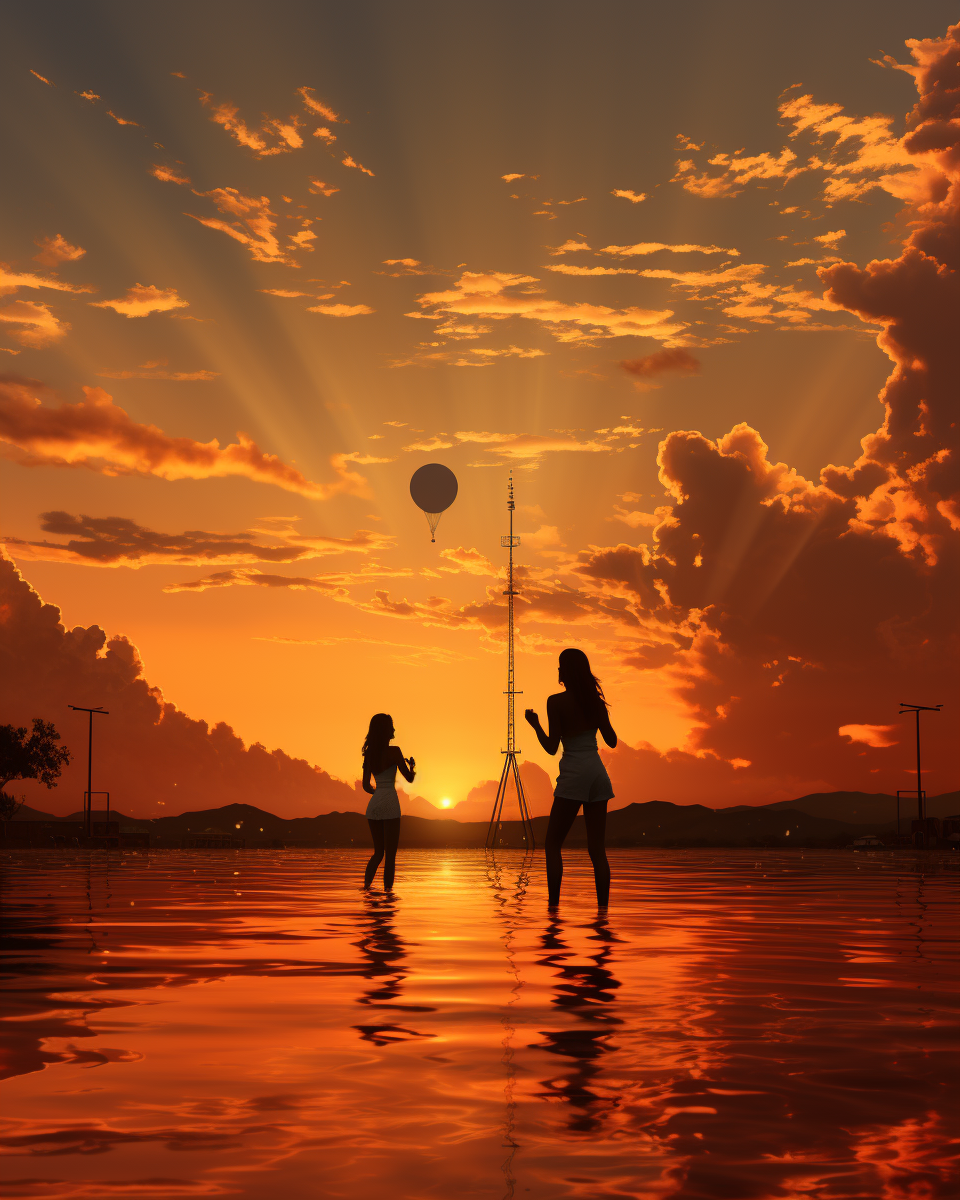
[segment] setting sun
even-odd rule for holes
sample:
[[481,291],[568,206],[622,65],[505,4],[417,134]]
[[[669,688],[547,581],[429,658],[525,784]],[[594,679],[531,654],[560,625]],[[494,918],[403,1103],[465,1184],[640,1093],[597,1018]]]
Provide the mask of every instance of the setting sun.
[[449,808],[453,802],[449,798],[442,798],[439,805],[443,808]]

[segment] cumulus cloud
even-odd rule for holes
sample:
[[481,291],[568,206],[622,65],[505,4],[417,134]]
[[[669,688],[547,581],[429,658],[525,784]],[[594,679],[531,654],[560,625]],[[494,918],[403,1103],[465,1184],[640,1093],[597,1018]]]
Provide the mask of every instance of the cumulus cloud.
[[838,311],[838,306],[823,296],[774,283],[764,283],[759,280],[768,268],[762,263],[742,263],[710,270],[676,271],[668,269],[647,268],[636,272],[642,277],[663,280],[699,299],[721,298],[725,315],[763,325],[773,325],[780,321],[801,327],[809,322],[811,312]]
[[816,149],[803,162],[789,146],[778,152],[717,154],[708,161],[714,171],[698,168],[693,159],[679,160],[674,178],[695,194],[707,197],[733,197],[752,181],[778,179],[786,182],[809,172],[822,181],[823,197],[829,202],[860,199],[876,188],[916,206],[943,203],[937,187],[951,169],[949,158],[956,139],[951,89],[937,84],[937,77],[956,69],[950,62],[960,40],[958,26],[951,26],[944,38],[907,40],[914,64],[885,63],[913,75],[920,97],[909,119],[907,133],[899,139],[893,131],[894,118],[880,114],[863,117],[847,114],[841,104],[817,102],[811,94],[786,97],[779,107],[782,121],[790,127],[789,137],[794,144],[807,137]]
[[187,716],[145,680],[138,649],[121,634],[110,638],[96,625],[68,630],[60,623],[60,610],[43,602],[6,557],[0,557],[0,607],[5,615],[5,686],[0,693],[0,722],[27,726],[36,715],[55,721],[66,745],[76,751],[56,790],[29,795],[29,802],[64,814],[76,810],[76,798],[85,789],[85,757],[77,751],[86,735],[83,714],[64,714],[65,696],[82,705],[101,705],[109,710],[110,731],[98,748],[98,769],[110,782],[112,806],[137,818],[242,802],[262,807],[264,795],[275,796],[282,816],[312,816],[320,812],[360,808],[353,788],[305,761],[256,744],[248,747],[224,722],[212,726]]
[[90,302],[91,306],[112,309],[121,315],[131,318],[143,317],[155,312],[165,312],[188,306],[188,301],[182,299],[174,288],[163,289],[152,285],[143,285],[138,283],[129,289],[125,297],[119,299]]
[[461,443],[471,443],[483,445],[488,453],[495,454],[509,460],[536,460],[549,453],[566,452],[609,452],[610,446],[606,443],[590,439],[582,441],[573,436],[564,434],[511,434],[491,432],[463,431],[454,434]]
[[194,193],[212,201],[219,211],[236,219],[227,221],[212,217],[198,217],[193,214],[187,214],[207,227],[220,231],[247,247],[255,261],[297,265],[286,250],[282,248],[276,232],[277,222],[276,215],[270,208],[269,197],[263,196],[258,198],[244,196],[236,188],[215,188],[208,192]]
[[22,300],[16,300],[0,308],[0,322],[7,326],[9,335],[22,345],[34,349],[44,348],[63,338],[71,326],[57,317],[47,304]]
[[336,304],[324,304],[308,307],[307,311],[335,317],[347,317],[372,314],[376,311],[370,306],[362,304],[352,305],[338,303]]
[[524,348],[512,345],[500,348],[468,347],[464,353],[478,356],[485,359],[491,359],[502,357],[537,358],[545,356],[546,352],[537,348]]
[[309,182],[308,191],[313,194],[329,197],[340,191],[340,189],[317,178],[311,178]]
[[668,281],[678,288],[693,291],[708,289],[712,291],[724,289],[726,294],[736,290],[756,285],[756,281],[765,273],[767,267],[760,263],[743,263],[712,269],[707,269],[680,271],[667,268],[645,268],[637,272],[643,277]]
[[[676,503],[660,513],[651,545],[614,547],[582,555],[577,572],[609,594],[625,597],[656,651],[632,657],[635,666],[669,672],[697,724],[692,750],[728,761],[746,759],[759,776],[803,778],[813,755],[833,787],[864,787],[864,765],[847,753],[835,733],[858,711],[880,725],[898,690],[919,679],[938,692],[955,666],[955,650],[946,653],[951,665],[940,662],[953,622],[944,585],[953,565],[940,578],[919,557],[903,555],[891,538],[857,532],[854,503],[768,459],[765,446],[754,431],[742,425],[715,445],[697,433],[672,434],[660,447],[661,478],[674,494]],[[942,752],[935,755],[944,790],[953,784]],[[857,740],[870,747],[880,744],[861,735]]]
[[376,272],[395,278],[412,275],[416,276],[427,275],[442,275],[450,273],[433,267],[425,266],[419,260],[411,258],[401,258],[395,259],[383,260],[384,265],[399,268],[391,272]]
[[550,249],[549,253],[554,256],[562,255],[569,252],[582,251],[588,251],[591,249],[589,245],[586,241],[577,241],[574,239],[568,239],[564,243],[556,247]]
[[298,117],[292,116],[286,120],[278,118],[268,118],[264,123],[263,128],[271,133],[277,139],[278,145],[276,152],[281,152],[284,145],[291,149],[297,149],[303,146],[303,140],[298,131],[301,123]]
[[183,186],[189,185],[191,181],[187,175],[175,167],[156,164],[151,167],[150,173],[159,180],[165,182],[171,182]]
[[93,292],[93,288],[89,286],[75,285],[65,282],[54,277],[43,276],[30,272],[14,272],[4,264],[0,263],[0,296],[13,294],[21,288],[27,288],[35,290],[45,289],[77,294]]
[[623,198],[635,204],[640,203],[646,199],[646,193],[637,193],[629,189],[614,189],[611,194],[619,198]]
[[850,724],[839,727],[838,732],[839,736],[848,738],[851,743],[861,743],[872,748],[886,748],[898,744],[897,738],[893,735],[900,731],[896,725],[867,725]]
[[238,442],[221,447],[216,438],[204,444],[185,437],[171,437],[155,426],[137,423],[100,388],[83,388],[85,399],[77,404],[42,405],[39,393],[45,389],[34,381],[7,376],[0,383],[0,454],[25,466],[83,467],[105,475],[151,475],[170,480],[243,477],[320,500],[341,492],[365,497],[369,493],[365,478],[348,468],[354,456],[338,453],[330,457],[336,480],[325,485],[308,481],[300,472],[273,455],[264,453],[245,433],[238,433]]
[[[545,356],[546,352],[537,348],[526,348],[513,345],[498,348],[484,347],[469,347],[453,350],[433,349],[444,344],[438,341],[424,344],[412,354],[402,359],[392,360],[388,365],[395,368],[410,366],[434,366],[442,364],[462,368],[473,368],[493,365],[497,359],[508,358],[532,359]],[[468,325],[449,321],[437,329],[437,334],[447,340],[456,341],[475,338],[488,331],[487,327]],[[406,314],[416,316],[421,314]]]
[[332,123],[340,123],[343,119],[331,107],[318,99],[314,94],[315,89],[310,87],[301,87],[295,90],[301,96],[304,106],[311,112]]
[[667,244],[656,242],[642,242],[630,245],[609,245],[600,249],[598,253],[622,257],[643,256],[662,251],[667,251],[675,253],[687,253],[720,254],[734,256],[739,256],[739,250],[732,248],[724,248],[712,245],[706,246],[691,243]]
[[226,102],[215,103],[210,94],[200,92],[200,102],[209,109],[211,120],[222,127],[242,146],[252,151],[257,158],[270,157],[300,148],[304,143],[299,131],[303,121],[298,115],[291,115],[288,119],[265,117],[258,130],[251,129],[239,115],[239,106]]
[[739,194],[748,183],[755,180],[781,179],[788,181],[813,167],[806,165],[797,165],[797,155],[788,148],[784,148],[778,157],[766,152],[751,156],[740,153],[732,154],[719,154],[710,160],[710,166],[723,168],[719,173],[699,172],[693,159],[682,159],[677,162],[673,182],[681,182],[685,190],[705,198],[731,198]]
[[588,267],[570,264],[546,264],[545,269],[561,274],[573,276],[587,276],[638,275],[639,271],[635,268],[622,268],[599,266]]
[[86,249],[70,244],[60,233],[38,240],[34,243],[39,247],[39,253],[34,256],[34,260],[48,267],[55,267],[62,262],[76,261],[86,255]]
[[113,516],[101,518],[51,510],[40,515],[41,530],[67,540],[31,540],[11,536],[4,538],[9,552],[14,559],[47,561],[106,567],[137,567],[161,564],[184,566],[232,565],[263,562],[290,563],[342,554],[369,555],[392,546],[391,537],[366,530],[358,530],[348,537],[302,534],[291,523],[277,522],[276,526],[233,533],[194,530],[173,534],[163,533],[141,525],[128,518]]
[[402,447],[403,451],[430,453],[436,450],[451,448],[454,443],[450,441],[444,440],[444,436],[434,436],[427,438],[421,439]]
[[672,310],[656,310],[633,307],[618,309],[607,306],[583,303],[572,304],[550,299],[537,286],[536,277],[499,272],[481,273],[465,271],[451,289],[423,294],[418,302],[438,317],[448,315],[497,319],[520,318],[535,321],[548,329],[557,340],[567,342],[622,336],[645,336],[664,341],[674,338],[685,329],[684,323],[669,323]]
[[302,229],[295,234],[290,236],[289,240],[293,247],[311,252],[314,248],[310,243],[315,240],[317,236],[315,232],[309,229]]
[[446,548],[440,551],[440,557],[446,561],[439,568],[444,571],[461,572],[481,576],[496,577],[499,573],[498,568],[494,567],[488,558],[475,548],[467,549],[461,546],[454,548]]
[[[815,763],[807,763],[807,769],[789,774],[782,772],[764,773],[742,759],[726,760],[715,755],[699,754],[677,748],[661,751],[646,742],[631,746],[621,740],[615,750],[601,752],[617,797],[629,797],[644,801],[656,800],[682,804],[694,802],[715,806],[764,804],[777,800],[789,800],[805,794],[830,790],[834,786],[830,778],[817,772]],[[636,661],[654,669],[661,656],[654,645],[638,648]]]
[[607,519],[620,521],[632,528],[653,527],[657,526],[664,517],[655,513],[649,513],[639,510],[626,510],[615,504],[614,509],[614,516]]
[[831,249],[835,248],[838,242],[846,236],[846,229],[840,229],[835,231],[830,232],[814,237],[813,240]]
[[565,545],[560,536],[557,526],[540,525],[538,529],[532,532],[521,532],[521,543],[524,547],[540,551],[561,547]]
[[347,167],[356,169],[365,174],[372,177],[374,176],[374,172],[358,162],[350,155],[346,155],[342,160],[342,164]]
[[[943,115],[951,116],[960,87],[957,28],[945,38],[912,44],[919,95],[901,148],[921,163],[898,171],[913,180],[900,226],[909,232],[899,257],[861,266],[840,262],[820,267],[824,306],[880,327],[878,344],[894,367],[880,396],[884,415],[880,429],[862,439],[862,454],[851,466],[827,465],[813,481],[771,457],[760,434],[743,423],[715,442],[694,431],[673,432],[659,444],[660,479],[673,501],[651,514],[636,514],[637,527],[652,526],[644,542],[589,549],[571,569],[584,585],[621,600],[637,621],[636,648],[624,650],[623,663],[671,679],[695,726],[689,746],[668,756],[624,750],[633,771],[674,769],[674,786],[691,790],[699,770],[719,800],[833,788],[892,791],[908,783],[911,764],[888,749],[910,731],[890,721],[902,694],[944,696],[960,665],[955,612],[956,581],[960,557],[960,488],[957,477],[955,312],[960,311],[957,154],[948,147]],[[835,135],[849,134],[856,171],[846,168],[846,178],[871,177],[863,162],[868,144],[878,155],[873,179],[890,170],[885,117],[839,122]],[[955,729],[929,723],[927,791],[957,787]],[[743,303],[771,306],[780,292],[742,278]],[[807,101],[802,108],[825,134],[829,118]],[[940,177],[919,188],[920,175],[935,166]]]

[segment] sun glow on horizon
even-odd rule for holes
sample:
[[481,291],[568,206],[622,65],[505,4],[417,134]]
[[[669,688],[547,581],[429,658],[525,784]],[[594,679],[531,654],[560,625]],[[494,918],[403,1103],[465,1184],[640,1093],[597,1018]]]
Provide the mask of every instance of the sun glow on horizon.
[[451,799],[446,797],[441,799],[440,804],[440,808],[447,808],[451,807],[452,803]]

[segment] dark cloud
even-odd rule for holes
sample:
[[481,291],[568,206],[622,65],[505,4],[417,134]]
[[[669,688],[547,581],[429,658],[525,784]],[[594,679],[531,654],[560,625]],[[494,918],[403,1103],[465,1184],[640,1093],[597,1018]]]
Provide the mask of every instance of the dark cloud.
[[627,372],[642,379],[650,378],[666,372],[672,371],[688,374],[696,374],[700,372],[701,364],[697,358],[682,348],[664,349],[646,356],[630,360],[621,360],[618,365]]
[[357,456],[344,454],[330,456],[336,480],[327,484],[312,483],[293,467],[262,451],[244,432],[237,433],[238,442],[221,447],[216,439],[203,444],[186,437],[170,436],[156,426],[137,423],[101,388],[83,387],[85,399],[77,404],[44,405],[39,397],[48,391],[39,381],[8,375],[0,377],[0,453],[25,466],[82,466],[101,474],[153,475],[170,480],[219,478],[233,475],[271,484],[310,498],[323,499],[341,493],[367,495],[367,481],[347,465]]
[[[358,808],[354,788],[305,761],[254,743],[249,747],[223,722],[212,726],[187,716],[145,681],[137,648],[123,636],[108,637],[98,626],[68,630],[60,623],[60,609],[44,603],[5,556],[0,555],[0,665],[5,685],[0,691],[0,723],[28,724],[36,715],[54,721],[66,745],[76,750],[86,738],[83,714],[69,713],[67,704],[101,705],[111,713],[98,731],[97,779],[109,782],[112,806],[132,816],[148,817],[215,807],[236,802],[282,810],[287,817]],[[85,787],[85,755],[77,752],[55,791],[29,797],[39,808],[74,811]]]
[[14,537],[4,539],[13,558],[77,563],[104,566],[138,566],[161,563],[178,565],[235,564],[263,562],[285,563],[350,552],[365,555],[389,547],[392,539],[367,530],[359,530],[349,537],[300,534],[287,524],[276,529],[227,533],[195,530],[172,534],[158,532],[119,516],[98,518],[59,511],[41,513],[42,531],[68,539],[64,541],[30,541]]
[[212,574],[199,580],[185,583],[166,585],[163,590],[168,593],[191,591],[201,591],[213,588],[236,586],[260,586],[264,587],[297,590],[317,590],[331,592],[342,591],[343,576],[326,579],[318,578],[275,575],[253,570],[227,570]]

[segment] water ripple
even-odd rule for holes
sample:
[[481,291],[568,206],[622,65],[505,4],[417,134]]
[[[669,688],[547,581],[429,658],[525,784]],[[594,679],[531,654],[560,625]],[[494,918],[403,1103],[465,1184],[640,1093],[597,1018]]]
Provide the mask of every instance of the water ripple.
[[515,852],[417,851],[402,853],[395,895],[360,892],[361,852],[7,852],[0,856],[5,916],[2,1020],[4,1196],[16,1197],[379,1197],[684,1198],[940,1199],[957,1195],[955,1105],[949,1094],[956,1063],[957,904],[955,863],[934,857],[818,851],[613,851],[614,890],[609,914],[597,917],[588,862],[571,853],[560,917],[547,916],[541,862]]

